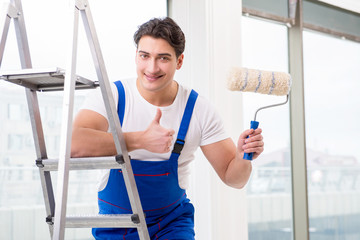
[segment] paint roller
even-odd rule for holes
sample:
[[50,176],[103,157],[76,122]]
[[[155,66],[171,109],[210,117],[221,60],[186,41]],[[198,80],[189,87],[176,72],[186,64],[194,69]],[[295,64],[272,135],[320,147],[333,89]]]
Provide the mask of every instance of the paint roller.
[[[292,80],[290,74],[284,72],[280,72],[266,71],[244,68],[234,68],[230,72],[227,84],[227,88],[232,91],[252,92],[270,95],[285,96],[286,94],[286,101],[281,103],[277,104],[270,105],[259,108],[255,113],[254,120],[250,124],[250,128],[254,129],[258,128],[259,123],[256,119],[256,115],[260,110],[272,107],[283,105],[287,103],[289,98],[290,89]],[[253,157],[253,153],[244,153],[244,159],[251,160]]]

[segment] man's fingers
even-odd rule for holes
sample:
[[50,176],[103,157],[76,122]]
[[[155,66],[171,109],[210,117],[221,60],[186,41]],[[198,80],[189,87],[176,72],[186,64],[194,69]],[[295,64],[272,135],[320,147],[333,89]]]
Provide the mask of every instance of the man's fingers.
[[263,140],[263,136],[259,134],[257,135],[249,135],[249,138],[245,139],[244,142],[247,143],[258,141],[262,141]]
[[172,129],[169,129],[169,136],[171,136],[172,137],[175,133],[176,132]]
[[160,109],[161,108],[157,108],[157,110],[154,120],[156,123],[160,124],[160,120],[162,115],[162,113]]
[[248,137],[252,137],[258,135],[262,133],[262,129],[260,128],[256,129],[251,129],[245,130],[245,131],[241,133],[240,138],[245,139]]
[[172,129],[169,130],[169,135],[168,148],[169,148],[167,152],[170,151],[171,148],[173,144],[173,136],[175,133],[176,132]]
[[243,146],[243,149],[247,149],[252,148],[262,147],[264,146],[264,142],[260,140],[259,141],[255,141],[251,142],[248,143]]
[[149,127],[149,135],[152,140],[151,143],[153,144],[147,149],[150,151],[160,153],[166,153],[172,150],[173,140],[175,132],[174,130],[170,128],[166,128],[160,125],[160,120],[162,116],[162,112],[159,107],[158,109],[157,107],[157,111],[152,123]]

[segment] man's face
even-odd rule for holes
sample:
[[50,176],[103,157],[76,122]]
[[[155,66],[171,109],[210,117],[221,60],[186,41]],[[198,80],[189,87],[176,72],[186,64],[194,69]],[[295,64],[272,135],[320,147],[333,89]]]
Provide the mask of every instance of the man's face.
[[143,36],[140,40],[138,44],[138,48],[136,54],[136,61],[138,80],[138,85],[140,92],[145,91],[154,93],[156,92],[165,91],[172,86],[171,85],[176,70],[180,69],[183,61],[183,54],[177,58],[175,52],[174,48],[165,40],[160,38],[155,38],[148,36]]

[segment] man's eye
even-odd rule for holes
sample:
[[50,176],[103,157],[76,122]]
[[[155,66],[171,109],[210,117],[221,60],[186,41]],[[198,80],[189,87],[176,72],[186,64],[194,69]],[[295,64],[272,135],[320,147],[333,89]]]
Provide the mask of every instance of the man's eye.
[[160,59],[163,61],[168,61],[170,59],[167,57],[161,57]]
[[144,59],[145,59],[149,56],[145,54],[144,54],[140,54],[140,57]]

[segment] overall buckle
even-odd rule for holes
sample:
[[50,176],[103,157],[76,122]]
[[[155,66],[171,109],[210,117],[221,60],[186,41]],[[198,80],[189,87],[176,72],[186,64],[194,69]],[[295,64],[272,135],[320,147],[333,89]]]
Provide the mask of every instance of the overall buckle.
[[186,142],[180,139],[177,139],[174,145],[174,147],[172,153],[175,153],[180,155],[181,152],[184,146],[185,143]]

